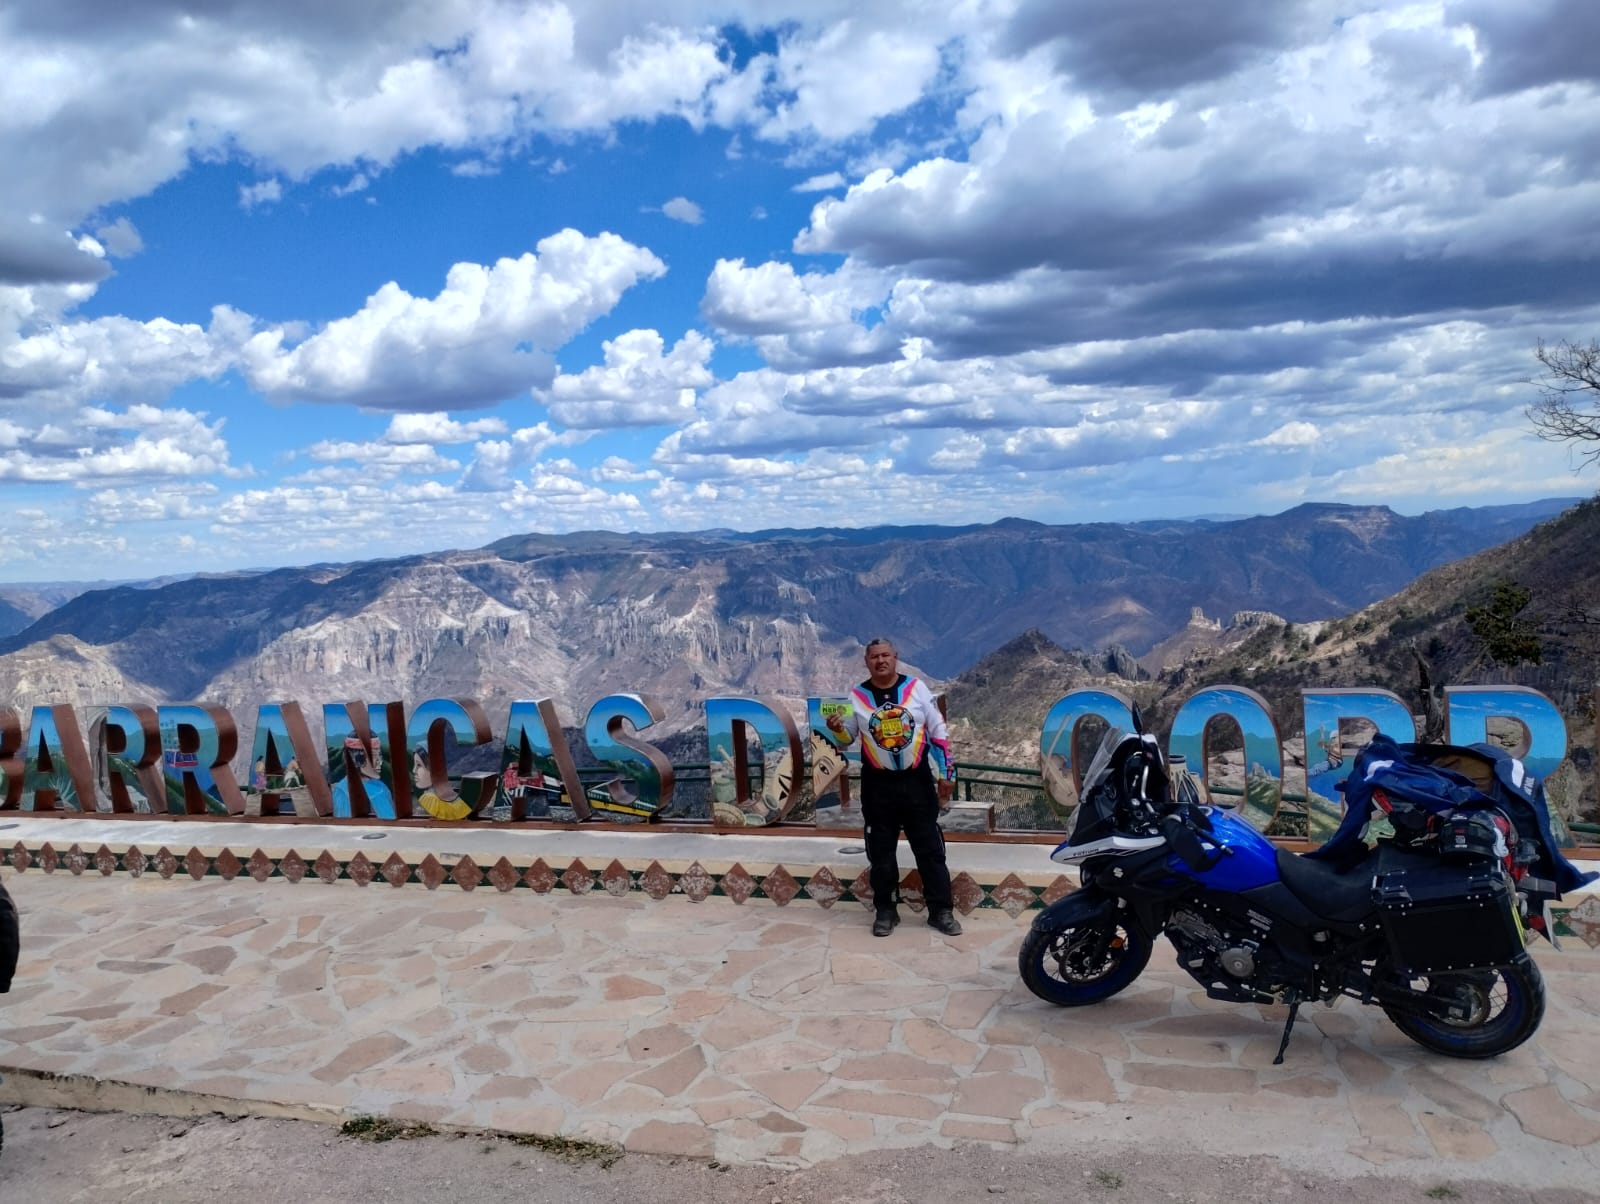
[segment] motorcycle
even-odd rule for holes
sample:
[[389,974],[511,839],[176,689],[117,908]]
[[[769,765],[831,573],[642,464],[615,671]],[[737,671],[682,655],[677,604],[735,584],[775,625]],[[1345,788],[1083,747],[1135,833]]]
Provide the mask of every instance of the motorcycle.
[[1173,780],[1159,744],[1133,708],[1134,731],[1108,730],[1085,772],[1069,836],[1050,854],[1053,862],[1080,867],[1081,887],[1041,911],[1018,952],[1020,977],[1037,997],[1064,1008],[1098,1003],[1129,987],[1145,968],[1161,934],[1175,947],[1179,965],[1216,1000],[1289,1006],[1275,1064],[1282,1063],[1301,1004],[1351,998],[1380,1007],[1403,1033],[1431,1051],[1460,1058],[1490,1058],[1523,1044],[1537,1030],[1546,1008],[1543,979],[1526,946],[1530,930],[1556,942],[1549,903],[1599,875],[1581,872],[1563,857],[1552,836],[1542,787],[1518,761],[1493,746],[1402,745],[1379,734],[1353,759],[1343,822],[1328,843],[1304,856],[1281,850],[1237,814],[1202,802],[1187,774]]

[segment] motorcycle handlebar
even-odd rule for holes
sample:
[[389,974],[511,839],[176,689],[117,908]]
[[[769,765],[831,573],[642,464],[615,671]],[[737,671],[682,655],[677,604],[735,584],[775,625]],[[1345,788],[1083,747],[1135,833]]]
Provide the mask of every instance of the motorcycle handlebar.
[[1216,846],[1209,850],[1198,834],[1178,816],[1169,814],[1161,823],[1163,834],[1178,857],[1192,869],[1202,872],[1212,869],[1222,858],[1222,849]]

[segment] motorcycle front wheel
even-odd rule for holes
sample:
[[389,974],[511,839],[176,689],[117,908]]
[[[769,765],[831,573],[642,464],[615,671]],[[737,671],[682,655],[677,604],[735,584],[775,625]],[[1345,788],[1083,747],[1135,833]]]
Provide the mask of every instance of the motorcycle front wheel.
[[1099,1002],[1123,990],[1136,979],[1148,962],[1152,952],[1152,940],[1137,929],[1114,921],[1076,927],[1053,933],[1030,931],[1019,950],[1018,962],[1021,979],[1036,996],[1056,1006],[1081,1006]]
[[1411,978],[1395,973],[1389,981],[1410,991],[1412,996],[1401,1003],[1383,1003],[1383,1009],[1395,1026],[1417,1043],[1437,1053],[1460,1058],[1488,1058],[1509,1051],[1526,1041],[1538,1028],[1545,1012],[1545,989],[1538,966],[1526,956],[1518,963],[1502,969],[1457,971]]

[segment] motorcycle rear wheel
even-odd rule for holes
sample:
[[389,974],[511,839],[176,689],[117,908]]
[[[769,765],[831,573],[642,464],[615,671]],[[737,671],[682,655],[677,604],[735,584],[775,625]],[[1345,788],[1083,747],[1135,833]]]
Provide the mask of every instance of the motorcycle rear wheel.
[[1150,938],[1136,929],[1115,921],[1069,928],[1056,934],[1030,930],[1019,951],[1018,962],[1021,979],[1036,996],[1056,1006],[1081,1006],[1101,1002],[1129,986],[1147,965],[1154,946]]
[[1404,975],[1393,974],[1391,981],[1408,982],[1415,992],[1448,995],[1463,1015],[1425,1014],[1391,1004],[1382,1005],[1390,1020],[1408,1037],[1436,1053],[1462,1058],[1489,1058],[1508,1051],[1525,1042],[1538,1029],[1545,1011],[1545,989],[1541,973],[1530,957],[1504,969],[1459,971],[1407,979]]

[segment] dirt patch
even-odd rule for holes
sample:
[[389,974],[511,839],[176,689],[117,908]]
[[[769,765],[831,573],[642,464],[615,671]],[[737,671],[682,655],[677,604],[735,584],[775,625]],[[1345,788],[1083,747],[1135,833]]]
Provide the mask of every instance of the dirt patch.
[[1534,1189],[1471,1180],[1384,1175],[1334,1177],[1298,1170],[1274,1156],[1230,1157],[1095,1144],[1052,1157],[985,1145],[881,1151],[801,1170],[726,1164],[698,1159],[627,1155],[596,1143],[534,1140],[479,1133],[411,1134],[408,1140],[364,1140],[327,1125],[287,1120],[158,1117],[21,1108],[5,1113],[6,1142],[0,1158],[0,1199],[38,1204],[80,1204],[115,1198],[121,1204],[207,1204],[242,1193],[262,1201],[338,1201],[368,1198],[433,1204],[439,1198],[583,1199],[588,1204],[636,1204],[640,1200],[710,1204],[930,1204],[993,1198],[1029,1204],[1259,1204],[1336,1199],[1342,1204],[1402,1204],[1435,1200],[1466,1204],[1600,1204],[1600,1168]]

